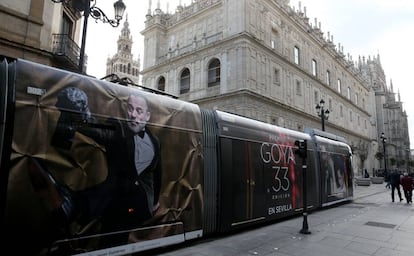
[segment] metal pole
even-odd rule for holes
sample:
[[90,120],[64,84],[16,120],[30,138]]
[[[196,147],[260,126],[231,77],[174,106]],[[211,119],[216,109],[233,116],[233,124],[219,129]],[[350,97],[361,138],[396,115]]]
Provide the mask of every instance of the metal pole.
[[302,173],[303,171],[303,212],[303,221],[302,228],[300,231],[300,233],[305,234],[311,234],[311,231],[310,233],[309,228],[307,218],[308,214],[307,209],[307,193],[306,188],[307,190],[306,181],[306,168],[307,170],[306,162],[306,158],[303,158]]
[[384,168],[386,174],[387,171],[387,166],[386,157],[386,153],[385,140],[383,139],[382,138],[383,142],[383,146],[384,160]]
[[307,144],[306,140],[296,140],[295,145],[299,148],[295,150],[295,154],[297,154],[301,157],[302,161],[302,184],[303,192],[302,190],[303,202],[303,223],[302,228],[299,232],[303,234],[308,234],[312,233],[309,230],[307,218],[308,214],[307,209],[307,185],[306,178],[307,160],[306,162],[307,156]]
[[84,21],[83,26],[82,39],[80,53],[79,63],[79,67],[78,68],[80,73],[83,74],[84,63],[84,59],[86,43],[86,38],[88,21],[90,10],[90,0],[86,0],[86,5],[84,11]]
[[324,109],[322,106],[321,111],[321,119],[322,127],[322,131],[325,131],[325,116]]

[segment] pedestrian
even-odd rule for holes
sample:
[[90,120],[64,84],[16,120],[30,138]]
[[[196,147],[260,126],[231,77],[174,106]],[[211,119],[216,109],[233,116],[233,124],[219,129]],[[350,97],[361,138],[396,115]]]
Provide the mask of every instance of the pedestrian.
[[412,191],[414,187],[414,185],[413,178],[409,176],[407,172],[405,172],[403,177],[401,179],[401,184],[403,188],[404,193],[407,203],[407,204],[412,203]]
[[400,184],[400,174],[396,171],[398,170],[394,170],[394,172],[390,174],[391,193],[392,202],[394,202],[394,193],[396,189],[401,202],[403,199],[401,195]]
[[390,189],[391,184],[390,180],[390,176],[391,176],[389,172],[385,170],[384,171],[384,175],[386,183],[386,186],[385,187],[389,189]]

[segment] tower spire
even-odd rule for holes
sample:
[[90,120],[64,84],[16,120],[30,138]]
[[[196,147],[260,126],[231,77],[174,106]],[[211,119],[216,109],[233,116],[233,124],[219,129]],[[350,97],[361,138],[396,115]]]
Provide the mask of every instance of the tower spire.
[[148,14],[150,17],[151,13],[151,8],[152,2],[153,1],[149,0],[149,4],[148,7],[149,5],[148,10],[147,16]]

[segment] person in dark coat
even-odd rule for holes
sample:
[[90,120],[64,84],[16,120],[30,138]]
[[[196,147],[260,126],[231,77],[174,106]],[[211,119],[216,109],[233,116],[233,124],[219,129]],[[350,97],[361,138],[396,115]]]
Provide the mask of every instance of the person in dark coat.
[[403,188],[404,193],[407,203],[407,204],[412,203],[412,191],[414,187],[414,182],[412,177],[408,176],[408,174],[409,173],[405,172],[403,177],[401,179],[401,184]]
[[367,169],[364,169],[364,178],[369,178],[369,172],[368,174]]
[[394,172],[390,174],[391,193],[391,198],[393,203],[394,201],[394,191],[397,190],[400,201],[404,200],[403,199],[401,195],[400,184],[400,174],[399,174],[396,169]]

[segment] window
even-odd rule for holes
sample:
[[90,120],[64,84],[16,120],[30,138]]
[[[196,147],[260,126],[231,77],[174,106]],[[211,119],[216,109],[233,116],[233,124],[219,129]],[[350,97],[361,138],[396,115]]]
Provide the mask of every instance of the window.
[[358,105],[359,104],[358,99],[358,95],[359,94],[355,93],[355,104]]
[[347,89],[347,97],[350,101],[351,99],[351,89],[349,86]]
[[277,30],[276,30],[272,28],[271,35],[271,39],[270,44],[272,49],[276,49],[278,38],[278,34]]
[[158,81],[158,85],[157,86],[158,90],[163,91],[165,91],[165,78],[162,76],[161,76]]
[[330,72],[328,69],[326,72],[326,84],[330,86],[331,85],[331,81]]
[[295,64],[299,65],[300,63],[300,52],[298,47],[296,45],[294,48],[294,60]]
[[219,84],[220,82],[220,61],[217,59],[213,59],[210,63],[208,67],[208,87],[211,87]]
[[340,117],[343,117],[343,107],[341,104],[340,109]]
[[61,30],[61,34],[67,35],[70,38],[72,38],[73,24],[72,20],[70,19],[66,13],[63,13],[62,22]]
[[318,102],[319,96],[318,95],[318,91],[314,91],[314,101],[317,102]]
[[189,92],[190,88],[190,72],[188,68],[185,68],[182,72],[180,78],[180,94],[183,94]]
[[315,77],[317,77],[317,63],[315,59],[312,59],[312,75]]
[[300,96],[302,95],[302,92],[301,85],[300,81],[296,80],[296,94]]
[[76,62],[77,61],[72,48],[73,47],[71,43],[70,44],[71,38],[73,41],[73,35],[72,37],[73,29],[73,22],[65,12],[64,11],[62,18],[61,29],[60,34],[62,35],[57,35],[55,36],[59,36],[56,41],[56,45],[54,42],[54,49],[53,49],[56,53],[63,54],[67,54],[67,55],[71,60]]
[[279,85],[280,85],[280,70],[276,68],[274,70],[273,79],[273,83]]
[[337,89],[340,94],[341,92],[341,81],[339,78],[337,81]]

